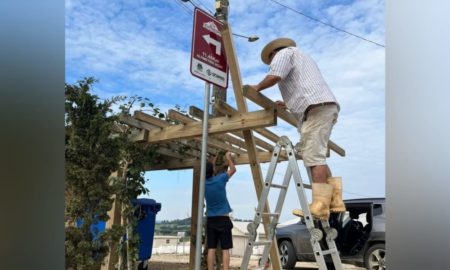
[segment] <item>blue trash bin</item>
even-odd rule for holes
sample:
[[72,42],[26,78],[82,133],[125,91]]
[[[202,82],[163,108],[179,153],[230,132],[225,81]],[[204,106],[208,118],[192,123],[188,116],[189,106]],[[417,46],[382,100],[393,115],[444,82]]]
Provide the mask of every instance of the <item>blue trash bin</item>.
[[[95,216],[93,224],[90,225],[90,231],[93,237],[93,239],[94,241],[98,239],[100,233],[104,232],[106,223],[105,221],[98,220],[97,216],[96,218]],[[83,222],[83,220],[82,219],[78,219],[76,223],[77,228],[79,228],[82,226]]]
[[135,214],[136,214],[138,218],[137,231],[139,235],[140,240],[139,247],[139,252],[138,257],[139,261],[146,261],[151,258],[152,252],[153,241],[154,235],[156,214],[161,210],[161,204],[152,199],[138,199],[134,201],[133,200],[133,204],[138,206]]

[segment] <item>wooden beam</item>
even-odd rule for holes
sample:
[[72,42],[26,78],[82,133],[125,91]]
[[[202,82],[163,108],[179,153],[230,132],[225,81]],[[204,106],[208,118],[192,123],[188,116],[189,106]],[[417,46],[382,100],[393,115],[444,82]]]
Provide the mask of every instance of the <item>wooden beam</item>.
[[[169,110],[168,117],[173,120],[180,122],[184,124],[193,123],[199,122],[178,112],[173,110]],[[222,134],[218,135],[212,135],[212,139],[213,138],[221,140],[226,141],[239,147],[240,148],[244,148],[245,150],[245,142],[242,141],[236,138],[226,134]],[[203,119],[203,117],[200,118]]]
[[[294,116],[284,108],[278,106],[271,100],[262,94],[257,92],[256,90],[248,86],[243,86],[243,92],[244,96],[260,106],[264,108],[272,108],[277,107],[277,112],[279,117],[288,123],[297,128],[297,122]],[[335,152],[341,156],[345,156],[345,150],[339,146],[331,140],[329,140],[328,146]]]
[[[149,124],[154,125],[160,128],[160,130],[165,127],[173,126],[168,122],[163,120],[162,120],[147,114],[139,111],[135,111],[134,113],[134,117],[139,120]],[[211,147],[229,151],[236,153],[245,153],[245,151],[238,149],[226,144],[221,141],[217,140],[218,139],[209,138],[208,142],[208,146]],[[218,152],[214,149],[208,149],[208,152],[214,153]],[[202,138],[193,138],[193,140],[200,142],[201,142]],[[181,138],[177,140],[183,141],[184,139]],[[182,142],[186,145],[187,143]]]
[[[247,105],[243,97],[242,90],[242,83],[238,61],[236,55],[231,33],[232,33],[229,24],[225,23],[221,30],[223,42],[225,49],[228,64],[231,75],[233,87],[237,104],[238,110],[241,114],[247,112]],[[259,200],[263,187],[263,178],[257,155],[255,141],[251,130],[245,130],[243,133],[245,141],[247,145],[247,150],[249,158],[251,170],[253,176],[254,184],[258,199]],[[278,252],[278,245],[275,237],[274,236],[270,251],[270,255],[273,269],[278,270],[282,269]],[[267,226],[270,222],[269,217],[263,215],[263,222],[266,235],[270,234],[269,233]],[[266,212],[270,212],[268,202],[266,202],[264,210]]]
[[[261,148],[269,151],[272,152],[274,148],[274,146],[260,139],[255,137],[256,144]],[[190,113],[191,111],[197,116],[195,117],[201,120],[203,119],[203,110],[200,109],[194,106],[190,106]],[[232,134],[242,139],[243,139],[243,135],[242,132],[229,132]],[[246,146],[245,141],[239,140],[239,145],[240,147],[245,148]],[[218,107],[217,106],[216,111],[226,115],[231,116],[231,114],[223,113],[225,112]],[[231,137],[233,139],[229,141],[232,142],[236,139],[234,137],[228,136],[224,137],[226,139]],[[239,112],[235,111],[236,112],[232,114],[236,114]],[[219,102],[224,103],[223,101],[219,101]]]
[[[108,211],[109,218],[105,225],[105,229],[111,229],[113,225],[117,225],[121,223],[121,211],[122,207],[121,203],[117,202],[114,195],[113,196],[114,201],[113,201],[112,208]],[[102,264],[100,268],[102,270],[112,270],[116,269],[115,266],[118,260],[118,255],[116,251],[117,247],[117,243],[113,243],[110,247],[107,255],[104,259]],[[123,173],[115,171],[117,172],[112,173],[110,177],[121,177]]]
[[[246,113],[242,113],[231,117],[221,117],[210,119],[208,122],[208,134],[216,134],[233,131],[244,130],[261,127],[276,125],[277,119],[276,109],[270,109],[268,110],[264,110]],[[168,126],[159,131],[150,131],[148,138],[148,143],[155,143],[164,142],[176,139],[189,138],[197,137],[202,135],[202,122],[195,122],[182,125],[176,125]]]
[[[237,110],[227,103],[219,100],[214,103],[214,108],[215,106],[216,110],[226,115],[232,115],[238,112]],[[265,128],[258,128],[253,130],[255,131],[273,142],[277,143],[280,139],[281,138],[269,130]]]
[[[145,167],[145,171],[160,170],[173,170],[186,169],[193,168],[199,161],[199,159],[193,158],[187,158],[182,160],[176,159],[167,160],[167,161],[160,164],[150,165]],[[250,164],[250,160],[248,154],[238,154],[235,160],[235,165],[243,165]],[[272,153],[268,152],[257,152],[258,159],[260,163],[267,163],[271,161]],[[283,150],[280,154],[279,161],[283,161],[287,160],[286,156],[286,152]]]
[[191,206],[191,226],[190,243],[189,266],[189,270],[194,270],[195,266],[196,244],[197,227],[198,207],[197,208],[199,196],[200,176],[201,168],[199,159],[198,161],[197,159],[193,167],[193,178]]
[[[198,108],[195,106],[190,106],[189,109],[189,114],[195,118],[200,120],[204,119],[203,118],[204,111],[199,108]],[[210,119],[216,117],[211,114],[209,116]]]
[[166,147],[162,146],[161,146],[156,149],[156,151],[157,153],[162,155],[181,160],[186,159],[186,157]]
[[170,126],[170,122],[169,124],[168,122],[152,116],[140,111],[135,111],[133,115],[136,119],[143,121],[147,123],[155,126],[162,127]]
[[159,129],[159,127],[155,125],[154,125],[141,121],[140,120],[127,115],[120,115],[119,117],[119,121],[124,123],[130,126],[142,129],[150,130],[155,129]]

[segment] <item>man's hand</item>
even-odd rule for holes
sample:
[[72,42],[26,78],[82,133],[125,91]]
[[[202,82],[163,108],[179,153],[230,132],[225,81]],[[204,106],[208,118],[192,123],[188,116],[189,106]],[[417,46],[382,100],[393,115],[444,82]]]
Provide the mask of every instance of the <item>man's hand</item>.
[[230,178],[236,171],[235,165],[234,164],[233,157],[231,152],[226,152],[225,156],[228,161],[229,168],[227,173]]
[[275,102],[277,106],[279,106],[283,108],[286,108],[286,104],[282,101],[279,100]]
[[230,152],[226,152],[225,156],[227,160],[228,160],[233,162],[235,157],[235,154]]

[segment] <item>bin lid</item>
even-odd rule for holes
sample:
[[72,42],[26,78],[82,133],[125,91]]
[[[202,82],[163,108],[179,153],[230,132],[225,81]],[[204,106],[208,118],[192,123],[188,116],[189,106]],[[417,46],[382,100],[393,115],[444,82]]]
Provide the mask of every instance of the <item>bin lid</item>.
[[133,200],[133,204],[136,205],[140,205],[144,207],[144,208],[148,208],[151,211],[155,213],[159,212],[161,209],[161,203],[157,203],[155,200],[146,198],[139,198],[141,199],[137,199]]

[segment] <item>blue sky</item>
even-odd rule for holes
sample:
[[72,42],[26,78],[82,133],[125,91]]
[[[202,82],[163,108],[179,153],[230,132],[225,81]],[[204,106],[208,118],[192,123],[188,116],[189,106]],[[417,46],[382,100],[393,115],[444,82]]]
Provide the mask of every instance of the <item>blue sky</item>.
[[[271,40],[278,37],[289,37],[295,40],[298,46],[316,60],[327,82],[341,105],[341,114],[330,138],[346,150],[347,154],[345,158],[332,154],[328,162],[334,174],[344,178],[344,199],[385,195],[385,52],[383,48],[337,31],[299,15],[268,0],[230,1],[229,22],[234,33],[260,36],[259,41],[251,43],[236,36],[234,40],[244,85],[260,82],[268,68],[260,60],[261,49]],[[118,95],[137,95],[149,98],[164,111],[179,105],[185,110],[191,105],[203,108],[204,82],[190,74],[189,70],[193,17],[191,4],[175,0],[157,1],[153,0],[119,1],[78,1],[66,0],[66,82],[72,83],[86,76],[93,76],[100,80],[93,91],[103,99]],[[384,14],[385,2],[377,0],[343,1],[310,1],[278,0],[283,4],[316,18],[381,44],[385,44]],[[146,174],[150,191],[149,197],[162,203],[162,210],[157,216],[157,220],[189,217],[191,210],[192,170],[150,172]],[[238,166],[238,171],[226,187],[235,218],[252,218],[257,202],[249,166]],[[290,211],[300,206],[294,189],[291,183],[280,220],[285,221],[293,218]],[[294,143],[300,139],[295,128],[279,120],[278,126],[269,128],[279,135],[288,135]],[[273,100],[282,99],[277,86],[262,92]],[[210,0],[192,0],[197,4],[202,4],[213,11],[215,1]],[[234,93],[229,82],[228,103],[235,106]],[[282,164],[276,174],[280,182],[284,173]],[[250,111],[260,109],[254,103],[248,102]],[[276,194],[271,194],[269,204],[274,207]],[[261,165],[264,176],[268,165]]]

